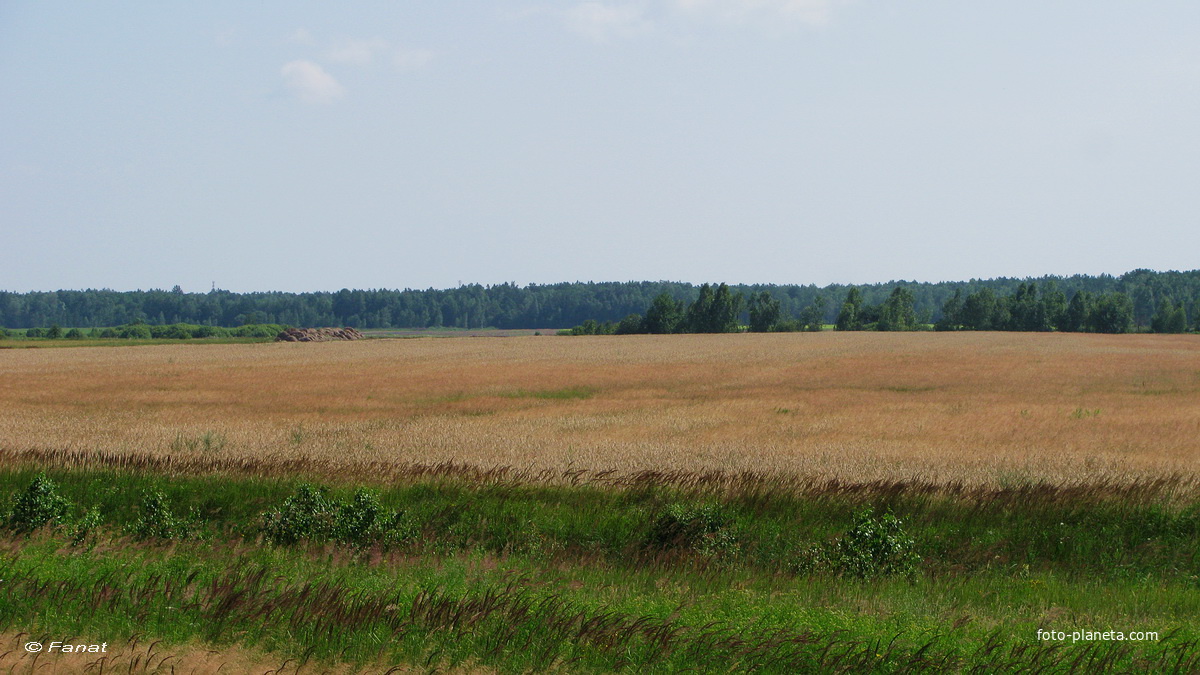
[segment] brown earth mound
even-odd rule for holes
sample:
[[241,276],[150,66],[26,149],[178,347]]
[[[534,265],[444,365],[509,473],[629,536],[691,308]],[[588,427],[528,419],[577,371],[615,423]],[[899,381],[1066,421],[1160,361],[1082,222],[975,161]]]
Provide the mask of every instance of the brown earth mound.
[[289,328],[279,333],[274,340],[278,341],[299,342],[317,342],[341,340],[359,340],[365,337],[362,333],[353,328]]

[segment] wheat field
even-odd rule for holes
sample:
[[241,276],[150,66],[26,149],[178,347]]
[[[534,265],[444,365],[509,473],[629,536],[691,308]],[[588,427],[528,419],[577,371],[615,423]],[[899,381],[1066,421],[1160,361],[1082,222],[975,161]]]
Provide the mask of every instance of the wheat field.
[[1173,475],[1195,481],[1200,449],[1200,340],[1195,336],[984,333],[823,333],[584,337],[433,338],[302,344],[181,345],[0,351],[0,458],[64,452],[82,462],[90,456],[252,458],[263,461],[311,460],[333,472],[358,465],[455,463],[483,468],[507,467],[532,470],[757,472],[859,481],[898,480],[999,484],[1015,480],[1133,480]]

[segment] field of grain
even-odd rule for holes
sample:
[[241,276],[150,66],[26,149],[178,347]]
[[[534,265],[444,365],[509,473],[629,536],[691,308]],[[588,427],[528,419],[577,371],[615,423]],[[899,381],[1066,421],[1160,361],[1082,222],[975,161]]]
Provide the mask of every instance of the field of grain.
[[0,452],[175,456],[308,460],[334,471],[356,464],[453,462],[486,468],[614,470],[761,471],[857,480],[891,479],[998,484],[1035,479],[1056,481],[1194,474],[1200,455],[1200,342],[1196,336],[981,333],[823,333],[473,339],[414,339],[312,344],[181,345],[0,351]]

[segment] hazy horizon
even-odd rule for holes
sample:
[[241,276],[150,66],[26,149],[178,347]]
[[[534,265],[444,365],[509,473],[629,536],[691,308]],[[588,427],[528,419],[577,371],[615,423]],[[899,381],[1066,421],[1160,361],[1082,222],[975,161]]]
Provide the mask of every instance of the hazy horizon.
[[[832,282],[824,284],[817,284],[794,282],[733,282],[717,279],[696,282],[676,279],[582,280],[567,280],[548,282],[531,282],[515,284],[519,287],[569,284],[682,283],[697,286],[705,283],[714,284],[726,283],[731,286],[813,286],[821,288],[833,285],[848,286],[869,286],[906,283],[925,284],[966,283],[1004,279],[1023,280],[1034,280],[1046,278],[1066,279],[1078,276],[1100,277],[1105,276],[1116,278],[1137,270],[1148,269],[1143,267],[1116,273],[1103,272],[1096,274],[1083,273],[1063,274],[1054,273],[1020,276],[975,277],[960,279],[927,280],[923,279],[894,279],[875,281]],[[205,293],[213,291],[231,292],[240,294],[259,293],[335,293],[343,289],[361,291],[379,290],[394,291],[411,290],[415,291],[438,290],[448,290],[477,284],[486,287],[499,286],[514,281],[503,281],[492,283],[470,282],[465,281],[461,284],[449,286],[403,287],[390,286],[358,287],[341,286],[337,288],[331,288],[289,290],[266,288],[241,290],[222,287],[218,284],[205,289],[191,289],[180,287],[184,293]],[[101,287],[22,289],[2,288],[0,291],[16,293],[34,293],[68,291],[98,291],[131,292],[170,291],[173,285],[164,287],[113,288]],[[1197,271],[1198,269],[1149,270],[1158,273],[1185,273]]]

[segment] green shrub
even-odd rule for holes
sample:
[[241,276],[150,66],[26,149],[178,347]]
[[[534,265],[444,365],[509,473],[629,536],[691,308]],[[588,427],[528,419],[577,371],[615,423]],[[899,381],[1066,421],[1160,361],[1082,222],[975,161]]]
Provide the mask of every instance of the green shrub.
[[117,336],[124,339],[148,339],[152,338],[150,326],[143,324],[129,324],[119,328],[117,332]]
[[25,336],[28,338],[40,338],[45,337],[46,332],[44,329],[37,327],[33,327],[25,330]]
[[164,494],[159,491],[147,491],[143,495],[140,506],[141,517],[128,530],[137,539],[155,538],[160,539],[185,539],[197,537],[195,531],[199,521],[198,517],[193,511],[187,518],[180,518],[174,514]]
[[890,512],[876,518],[871,510],[867,509],[859,513],[853,526],[838,542],[839,565],[843,573],[861,578],[869,578],[877,576],[908,575],[914,572],[920,559],[915,550],[915,540],[903,530],[903,523]]
[[279,509],[264,514],[261,529],[267,539],[273,543],[286,545],[295,543],[303,539],[322,540],[331,538],[337,507],[336,503],[328,498],[325,489],[305,484],[298,487],[295,494],[287,498]]
[[101,330],[99,336],[101,338],[115,338],[119,337],[118,331],[113,328],[109,327]]
[[839,575],[867,579],[886,576],[915,574],[921,558],[915,551],[915,540],[904,531],[902,522],[891,513],[876,518],[872,509],[868,508],[856,514],[852,527],[840,538],[823,546],[812,547],[803,553],[797,567],[802,571],[828,570]]
[[11,337],[10,332],[6,329],[0,326],[0,339],[6,339]]
[[57,486],[46,477],[44,473],[39,473],[25,491],[15,496],[7,520],[7,526],[18,532],[29,532],[47,525],[56,526],[66,521],[71,505],[66,498],[58,494]]
[[185,324],[173,324],[164,326],[155,326],[151,327],[151,333],[153,338],[172,339],[190,339],[192,336],[192,327]]
[[261,530],[266,539],[276,544],[291,545],[303,540],[316,541],[332,541],[360,546],[373,544],[392,545],[415,536],[415,529],[406,520],[401,512],[387,514],[375,494],[363,489],[357,490],[347,504],[330,498],[325,489],[305,484],[299,486],[295,494],[290,497],[277,509],[263,514]]
[[93,536],[94,532],[102,522],[101,514],[97,508],[94,507],[86,512],[72,527],[70,533],[71,541],[72,545],[80,545],[89,538]]
[[712,505],[693,507],[673,503],[655,518],[650,527],[646,542],[649,548],[660,550],[689,550],[705,555],[735,555],[739,550],[739,545],[732,529],[732,518],[719,506]]
[[45,332],[45,337],[51,339],[59,339],[63,337],[63,331],[61,327],[56,324],[52,324]]
[[65,333],[64,337],[68,339],[85,339],[85,334],[78,328],[72,328]]
[[598,322],[592,319],[587,319],[584,323],[569,330],[567,334],[572,335],[612,335],[617,332],[618,324],[614,322]]

